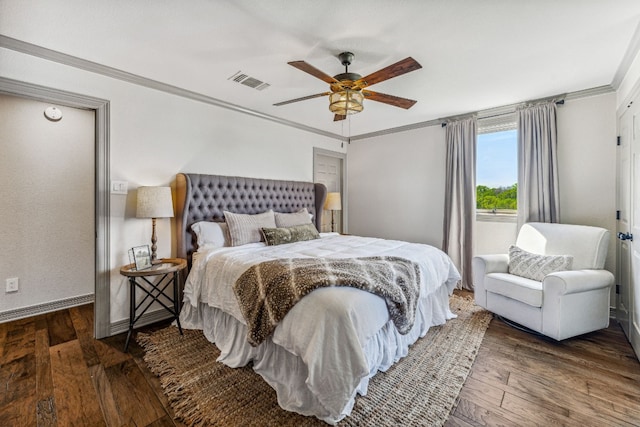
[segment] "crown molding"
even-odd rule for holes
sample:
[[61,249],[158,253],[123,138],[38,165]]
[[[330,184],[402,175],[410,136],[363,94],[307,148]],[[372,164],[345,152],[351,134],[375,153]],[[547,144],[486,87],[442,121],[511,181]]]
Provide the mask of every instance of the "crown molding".
[[4,48],[61,64],[69,66],[141,86],[189,99],[267,120],[272,122],[346,142],[348,142],[348,138],[337,134],[266,114],[230,103],[199,93],[161,82],[91,61],[40,46],[0,34],[0,48]]
[[367,139],[380,136],[402,132],[433,126],[437,125],[440,126],[443,120],[441,119],[434,119],[429,121],[419,122],[403,126],[362,134],[350,137],[348,141],[353,141]]
[[624,79],[632,64],[635,59],[640,52],[640,23],[639,23],[633,35],[623,58],[613,78],[611,85],[616,91]]
[[379,136],[412,130],[432,126],[440,126],[448,120],[473,114],[477,115],[478,120],[486,119],[514,113],[519,106],[548,99],[556,99],[573,100],[615,92],[614,88],[610,85],[605,85],[597,87],[554,96],[507,105],[463,114],[457,114],[453,116],[421,122],[399,127],[353,136],[349,139],[352,141],[367,139]]

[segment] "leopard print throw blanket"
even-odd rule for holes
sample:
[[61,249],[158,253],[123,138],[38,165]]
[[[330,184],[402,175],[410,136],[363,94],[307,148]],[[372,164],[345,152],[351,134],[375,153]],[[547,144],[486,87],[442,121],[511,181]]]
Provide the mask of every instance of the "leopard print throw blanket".
[[343,259],[309,258],[281,259],[259,263],[251,267],[242,274],[234,284],[234,290],[248,328],[247,341],[253,346],[259,345],[275,330],[276,326],[302,297],[319,288],[334,286],[349,286],[376,294],[385,300],[390,316],[400,334],[407,334],[413,325],[420,286],[420,270],[417,264],[404,258],[394,257],[364,257]]

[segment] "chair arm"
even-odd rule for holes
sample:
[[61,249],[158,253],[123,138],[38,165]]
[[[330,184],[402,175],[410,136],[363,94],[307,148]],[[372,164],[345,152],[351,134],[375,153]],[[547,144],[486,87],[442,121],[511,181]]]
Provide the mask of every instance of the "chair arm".
[[490,273],[508,273],[508,268],[509,258],[507,254],[493,254],[489,255],[479,255],[474,257],[472,261],[473,269],[481,271],[483,276]]
[[472,274],[474,290],[474,296],[476,304],[487,309],[487,293],[484,284],[486,274],[499,272],[506,273],[508,272],[508,255],[504,254],[500,254],[496,255],[487,255],[475,256],[472,260]]
[[606,270],[584,269],[586,270],[578,270],[564,271],[552,273],[546,276],[542,283],[543,289],[543,293],[550,292],[561,295],[584,292],[610,287],[614,282],[614,277],[612,273]]

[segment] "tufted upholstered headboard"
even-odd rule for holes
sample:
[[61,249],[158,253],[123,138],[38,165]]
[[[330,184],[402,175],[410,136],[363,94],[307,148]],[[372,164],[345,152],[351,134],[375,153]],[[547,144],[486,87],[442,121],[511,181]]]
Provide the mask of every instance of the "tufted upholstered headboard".
[[199,221],[224,221],[223,211],[246,214],[256,214],[272,209],[277,212],[296,212],[304,207],[312,214],[317,229],[321,230],[322,209],[327,195],[327,188],[322,184],[308,182],[288,181],[200,174],[187,174],[179,173],[176,177],[176,189],[177,253],[178,257],[187,259],[190,267],[192,254],[197,248],[194,234],[191,229],[192,224]]

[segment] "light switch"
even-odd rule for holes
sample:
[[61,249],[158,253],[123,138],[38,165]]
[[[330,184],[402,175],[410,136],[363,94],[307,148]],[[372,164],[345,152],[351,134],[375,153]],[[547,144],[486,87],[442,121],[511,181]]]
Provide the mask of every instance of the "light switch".
[[122,194],[126,195],[128,191],[128,182],[126,181],[111,181],[111,194]]

